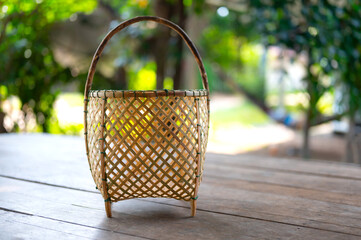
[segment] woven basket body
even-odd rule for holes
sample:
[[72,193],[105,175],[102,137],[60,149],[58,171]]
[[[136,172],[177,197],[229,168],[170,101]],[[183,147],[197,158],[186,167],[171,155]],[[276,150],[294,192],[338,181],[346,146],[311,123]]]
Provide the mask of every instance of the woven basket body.
[[[102,193],[104,198],[110,197],[111,202],[132,198],[157,197],[165,197],[186,200],[191,200],[195,195],[196,180],[198,175],[202,175],[205,151],[207,142],[208,128],[207,96],[175,96],[146,97],[136,96],[120,98],[109,97],[105,99],[90,95],[88,113],[88,130],[89,157],[92,174],[98,188]],[[104,155],[106,182],[106,189],[102,188],[101,159]],[[201,124],[199,133],[197,124]],[[200,158],[200,164],[198,168],[197,163]],[[103,118],[101,112],[105,113]],[[193,91],[197,94],[201,92]]]
[[[179,199],[192,202],[192,215],[194,215],[198,189],[202,176],[208,135],[209,115],[209,94],[208,89],[200,90],[166,90],[148,91],[90,90],[91,83],[87,82],[85,97],[85,135],[87,154],[92,176],[106,203],[107,216],[111,216],[110,203],[133,198],[159,197]],[[154,17],[144,17],[148,20],[159,19]],[[95,54],[93,61],[99,59]],[[91,70],[96,68],[92,63]]]

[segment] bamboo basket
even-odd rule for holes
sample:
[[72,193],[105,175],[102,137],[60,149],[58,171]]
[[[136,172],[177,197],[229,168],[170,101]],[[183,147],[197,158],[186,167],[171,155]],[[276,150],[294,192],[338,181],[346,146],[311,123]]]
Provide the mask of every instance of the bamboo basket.
[[[153,197],[171,198],[190,202],[191,208],[191,215],[195,216],[198,190],[202,177],[208,135],[209,117],[209,90],[207,77],[202,60],[196,48],[185,32],[177,25],[165,19],[149,16],[142,16],[125,21],[109,32],[100,44],[91,62],[85,87],[84,114],[86,152],[92,176],[105,201],[106,216],[111,217],[111,203],[127,199]],[[177,32],[186,43],[196,60],[201,74],[204,90],[160,90],[152,91],[108,90],[91,90],[92,83],[97,63],[104,48],[113,35],[130,25],[142,21],[153,21],[169,27]]]

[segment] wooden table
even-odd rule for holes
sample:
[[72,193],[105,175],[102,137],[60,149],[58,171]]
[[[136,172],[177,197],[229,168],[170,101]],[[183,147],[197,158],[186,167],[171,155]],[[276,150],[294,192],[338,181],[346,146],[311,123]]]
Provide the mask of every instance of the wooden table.
[[0,136],[0,239],[83,239],[264,239],[361,239],[361,168],[355,165],[315,161],[300,161],[287,159],[265,158],[246,155],[235,156],[208,154],[206,159],[205,174],[200,189],[197,216],[190,218],[189,203],[170,199],[137,199],[113,203],[113,218],[109,219],[105,215],[103,199],[94,187],[85,156],[83,139],[79,137],[38,134],[25,135],[9,134]]

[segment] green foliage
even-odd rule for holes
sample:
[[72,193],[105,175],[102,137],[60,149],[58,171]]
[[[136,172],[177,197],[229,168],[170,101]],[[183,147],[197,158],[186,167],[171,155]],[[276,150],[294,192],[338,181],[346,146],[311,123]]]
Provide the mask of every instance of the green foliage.
[[3,100],[5,100],[8,96],[8,90],[6,86],[4,86],[0,85],[0,101]]
[[[214,13],[214,9],[205,8],[205,0],[184,0],[185,14],[202,13],[210,22],[202,33],[201,45],[203,49],[202,54],[208,74],[211,89],[225,91],[224,83],[220,81],[216,69],[212,67],[215,63],[230,77],[237,80],[240,85],[260,99],[264,98],[263,74],[259,72],[262,51],[259,47],[260,41],[264,46],[277,45],[308,56],[306,82],[310,106],[313,117],[329,108],[322,102],[322,98],[333,91],[336,83],[324,79],[337,73],[340,77],[339,81],[348,87],[347,102],[352,113],[361,107],[361,40],[361,2],[357,0],[338,1],[324,0],[311,1],[301,0],[282,1],[278,0],[262,0],[248,1],[246,10],[240,12],[230,9],[228,17],[222,17]],[[0,101],[11,95],[19,96],[23,110],[35,113],[41,131],[66,132],[76,131],[79,126],[74,126],[70,129],[65,129],[54,120],[53,104],[59,92],[59,88],[65,83],[74,80],[69,69],[60,66],[54,57],[49,36],[54,23],[65,20],[77,12],[90,13],[97,5],[97,0],[76,1],[72,0],[9,0],[0,2]],[[157,31],[152,24],[142,23],[129,27],[122,33],[115,36],[103,54],[116,53],[114,60],[116,68],[123,69],[128,75],[129,88],[137,90],[155,89],[155,74],[157,68],[153,58]],[[139,15],[155,15],[154,3],[149,0],[104,0],[98,2],[112,15],[112,19],[119,21]],[[116,80],[103,76],[100,70],[94,77],[94,89],[125,89]],[[172,35],[169,42],[169,66],[173,66],[178,56],[176,38]],[[173,88],[172,78],[166,77],[164,87]],[[177,23],[179,17],[175,10],[169,19]],[[176,6],[177,0],[164,0],[167,5]],[[84,83],[87,73],[79,73],[78,78]]]
[[[21,107],[25,114],[34,113],[38,124],[37,130],[46,132],[50,131],[54,133],[65,133],[73,130],[65,130],[54,117],[53,105],[64,84],[75,80],[69,69],[59,65],[53,54],[50,38],[54,23],[65,20],[79,12],[91,13],[98,4],[109,14],[112,20],[110,28],[119,21],[141,15],[156,15],[155,4],[148,0],[127,0],[123,1],[107,0],[102,1],[90,0],[75,1],[71,0],[58,1],[54,0],[9,0],[0,2],[0,80],[1,100],[11,95],[19,96],[21,103]],[[129,27],[123,33],[114,37],[111,42],[116,43],[106,47],[104,54],[116,52],[117,56],[112,56],[116,68],[124,70],[128,77],[129,87],[133,89],[154,89],[156,67],[152,58],[155,37],[157,33],[153,27],[144,23]],[[124,80],[121,84],[117,79],[102,75],[102,71],[96,71],[94,78],[94,89],[125,89],[126,85]],[[191,0],[183,2],[187,12],[194,11],[200,11],[205,0]],[[81,90],[82,92],[86,77],[86,72],[75,73],[78,82],[82,83]],[[173,81],[172,77],[165,77],[164,86],[168,88],[173,88]],[[178,11],[173,11],[170,17],[172,21],[178,21]],[[178,6],[179,2],[172,0],[164,0],[170,6]],[[175,63],[175,57],[172,50],[171,63]],[[171,48],[176,46],[176,41],[170,41]],[[103,68],[99,63],[99,69]]]
[[276,0],[266,1],[250,1],[250,5],[253,10],[256,25],[258,30],[262,35],[262,39],[265,45],[276,45],[295,50],[296,52],[306,54],[308,58],[307,68],[308,72],[305,80],[307,84],[307,91],[309,95],[311,112],[311,118],[315,117],[319,111],[318,107],[318,102],[325,93],[330,92],[335,84],[322,80],[325,76],[333,74],[341,73],[341,82],[348,87],[349,91],[345,100],[348,100],[350,112],[355,112],[361,104],[361,64],[360,62],[361,50],[359,43],[361,39],[361,14],[360,1],[356,0],[340,1],[321,0],[317,1],[296,0],[290,1],[280,1]]
[[265,93],[264,83],[265,79],[264,78],[264,74],[262,68],[263,68],[261,60],[263,52],[262,46],[258,44],[257,45],[249,43],[244,43],[239,51],[240,51],[240,60],[243,66],[239,68],[233,74],[235,79],[245,88],[254,95],[263,100]]
[[[225,87],[224,85],[219,78],[212,67],[212,63],[207,60],[207,58],[206,57],[203,61],[204,63],[205,69],[207,73],[208,80],[210,91],[210,92],[219,91],[226,91],[229,89],[225,89]],[[198,75],[197,80],[197,88],[200,89],[203,87],[202,83],[202,79],[200,75]]]
[[156,89],[156,65],[154,62],[150,62],[137,72],[130,73],[129,89],[136,90],[152,90]]
[[50,120],[49,128],[48,131],[53,134],[57,134],[74,135],[79,135],[79,133],[81,133],[84,128],[84,126],[82,123],[76,124],[75,123],[71,124],[61,125],[55,115]]
[[[133,70],[128,73],[129,75],[129,83],[128,85],[129,89],[134,90],[155,90],[156,88],[156,66],[155,62],[150,62],[146,64],[143,67],[137,71]],[[167,76],[164,80],[164,88],[167,89],[173,89],[173,79]]]
[[[242,35],[243,33],[239,26],[235,24],[233,15],[231,13],[230,17],[220,19],[218,16],[213,17],[212,23],[204,30],[201,42],[203,49],[207,49],[204,53],[207,61],[214,63],[221,67],[222,71],[227,72],[228,75],[248,91],[260,99],[264,99],[264,76],[260,72],[261,51],[260,46],[249,42],[249,38]],[[209,77],[211,89],[220,91],[224,90],[224,82],[216,76]],[[212,69],[208,67],[208,73],[214,74]]]
[[58,64],[50,47],[50,40],[49,38],[50,28],[54,22],[66,19],[78,11],[88,12],[94,10],[97,1],[91,0],[80,1],[70,0],[59,1],[55,0],[34,1],[26,0],[11,0],[2,2],[0,18],[0,84],[3,89],[5,86],[8,95],[15,95],[20,98],[23,110],[32,112],[36,115],[38,124],[40,124],[42,131],[48,131],[52,114],[53,104],[59,92],[57,89],[59,83],[69,81],[72,77],[69,69],[66,69]]
[[164,88],[167,89],[174,89],[174,83],[172,78],[168,77],[167,76],[164,80]]
[[105,0],[101,2],[106,5],[109,6],[116,11],[122,19],[127,19],[133,16],[144,15],[149,15],[151,12],[151,5],[149,0],[125,0],[121,1],[115,0]]
[[236,67],[237,63],[239,63],[239,49],[240,43],[235,34],[234,31],[229,30],[225,30],[220,26],[215,25],[211,25],[206,29],[205,29],[203,34],[202,43],[203,48],[207,50],[206,54],[207,60],[218,63],[221,67],[227,70],[233,67]]

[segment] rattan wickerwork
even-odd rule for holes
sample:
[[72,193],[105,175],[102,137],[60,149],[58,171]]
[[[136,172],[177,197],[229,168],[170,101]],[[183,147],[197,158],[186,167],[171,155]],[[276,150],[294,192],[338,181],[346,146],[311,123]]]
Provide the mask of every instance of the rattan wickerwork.
[[[100,143],[104,138],[105,166],[105,170],[109,196],[112,202],[131,198],[154,197],[166,197],[185,200],[189,200],[194,197],[195,183],[198,173],[197,163],[199,154],[201,158],[201,169],[203,165],[204,154],[198,153],[199,145],[198,140],[199,136],[197,123],[201,125],[201,134],[206,139],[208,127],[208,121],[197,120],[197,103],[199,108],[206,108],[207,97],[170,97],[141,97],[107,98],[105,108],[105,125],[104,134],[100,136],[102,120],[98,117],[101,112],[98,107],[88,109],[89,123],[88,127],[91,162],[93,177],[100,191],[104,194],[100,170],[101,147]],[[89,102],[90,106],[102,106],[102,98],[91,97]],[[203,140],[200,147],[204,151],[207,142]]]
[[[159,22],[176,30],[186,41],[196,59],[202,74],[203,84],[206,89],[198,90],[162,90],[152,91],[90,90],[96,64],[103,49],[104,40],[96,52],[88,74],[84,104],[86,150],[92,176],[105,201],[107,216],[111,217],[110,203],[133,198],[160,197],[191,201],[192,213],[194,217],[199,185],[202,177],[208,136],[209,114],[209,95],[207,77],[200,57],[194,46],[182,30],[177,26],[166,20],[154,17],[138,17],[136,20],[132,19],[122,23],[117,27],[118,31],[134,22],[149,20]],[[105,39],[115,34],[112,30]]]
[[89,152],[87,153],[90,166],[90,169],[92,173],[93,178],[98,188],[104,196],[105,191],[103,191],[102,183],[101,160],[101,143],[99,140],[102,136],[101,128],[100,124],[103,118],[102,113],[102,99],[94,99],[91,101],[89,101],[89,106],[88,111],[92,114],[87,114],[88,118],[87,120],[88,124],[88,127],[85,132],[88,136],[88,146]]

